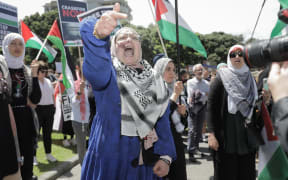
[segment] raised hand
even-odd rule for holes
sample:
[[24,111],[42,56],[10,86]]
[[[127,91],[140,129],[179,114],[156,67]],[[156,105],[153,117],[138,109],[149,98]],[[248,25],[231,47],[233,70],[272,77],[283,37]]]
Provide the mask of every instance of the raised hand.
[[102,39],[110,35],[117,25],[117,20],[119,19],[123,19],[127,18],[127,15],[123,13],[119,13],[120,9],[120,4],[116,2],[113,8],[113,11],[109,11],[103,14],[100,19],[95,25],[94,29],[94,33],[93,33],[98,39]]
[[269,74],[268,81],[269,88],[272,94],[273,100],[275,102],[276,102],[280,99],[288,96],[288,90],[287,92],[288,86],[288,81],[287,83],[288,75],[288,61],[285,61],[282,65],[279,63],[272,63],[272,65],[271,70]]

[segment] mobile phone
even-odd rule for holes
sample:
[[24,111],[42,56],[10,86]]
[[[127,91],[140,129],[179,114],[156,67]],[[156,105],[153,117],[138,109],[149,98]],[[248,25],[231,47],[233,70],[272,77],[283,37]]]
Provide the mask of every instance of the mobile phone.
[[263,88],[265,91],[269,91],[268,83],[267,82],[267,78],[264,78],[263,81]]

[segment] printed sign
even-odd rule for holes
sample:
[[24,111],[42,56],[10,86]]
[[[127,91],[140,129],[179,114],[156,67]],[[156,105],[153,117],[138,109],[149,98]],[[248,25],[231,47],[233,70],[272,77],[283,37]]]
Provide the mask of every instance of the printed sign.
[[84,2],[79,1],[63,0],[58,0],[58,8],[62,33],[63,40],[64,44],[64,46],[82,46],[82,42],[81,40],[79,26],[79,22],[77,16],[78,15],[82,13],[87,11],[87,4]]
[[18,22],[17,7],[1,2],[0,3],[0,47],[2,47],[2,42],[6,34],[13,32],[18,33]]
[[70,97],[66,94],[62,94],[62,107],[64,119],[64,121],[68,121],[71,120],[72,114],[72,110],[71,101]]
[[83,19],[87,17],[93,17],[100,18],[102,15],[103,14],[107,11],[111,11],[113,10],[113,6],[103,6],[95,8],[83,13],[79,14],[77,17],[80,23],[82,20]]

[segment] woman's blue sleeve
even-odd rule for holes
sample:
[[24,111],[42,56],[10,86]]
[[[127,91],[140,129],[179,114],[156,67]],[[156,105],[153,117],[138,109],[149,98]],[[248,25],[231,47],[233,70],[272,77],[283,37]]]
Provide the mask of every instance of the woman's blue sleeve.
[[159,139],[158,140],[154,145],[154,153],[161,155],[167,155],[171,157],[174,161],[176,158],[176,151],[174,142],[170,126],[169,117],[170,111],[170,107],[168,106],[165,113],[158,121],[155,128]]
[[98,19],[94,18],[85,18],[80,24],[80,32],[83,43],[84,58],[83,67],[83,73],[85,77],[91,84],[94,90],[100,90],[106,87],[110,80],[112,73],[113,66],[112,66],[110,50],[109,36],[104,39],[98,39],[93,35],[94,27]]

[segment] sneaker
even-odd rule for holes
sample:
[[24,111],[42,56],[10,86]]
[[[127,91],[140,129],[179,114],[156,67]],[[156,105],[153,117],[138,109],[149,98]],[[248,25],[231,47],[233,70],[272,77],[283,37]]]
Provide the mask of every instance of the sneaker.
[[195,164],[199,164],[202,163],[195,158],[193,153],[189,153],[189,162]]
[[207,156],[205,154],[197,149],[198,150],[196,150],[192,153],[197,156],[202,157]]
[[54,157],[49,153],[50,154],[46,154],[46,159],[50,162],[56,162],[58,160]]
[[64,140],[63,141],[63,146],[65,147],[69,147],[70,145],[69,141],[66,139]]
[[70,141],[73,146],[77,145],[76,139],[74,138],[70,140]]
[[33,165],[36,166],[38,165],[38,162],[36,156],[34,156],[33,159]]
[[38,180],[38,177],[34,175],[33,175],[31,179],[32,180]]

